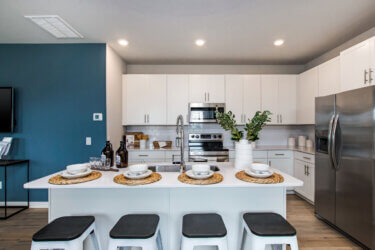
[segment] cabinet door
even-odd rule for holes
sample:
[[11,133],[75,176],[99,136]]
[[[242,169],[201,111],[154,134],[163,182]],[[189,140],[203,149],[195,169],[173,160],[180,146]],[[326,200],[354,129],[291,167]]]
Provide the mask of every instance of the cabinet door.
[[187,116],[188,112],[189,94],[189,75],[167,75],[167,125],[175,125],[176,123],[177,116],[181,114],[184,118],[186,123],[189,121]]
[[126,83],[127,76],[125,73],[122,77],[122,125],[127,125],[127,91],[127,81]]
[[297,88],[297,123],[302,124],[315,124],[315,99],[318,95],[318,71],[317,67],[309,70],[299,75],[298,79]]
[[306,177],[308,180],[306,187],[306,199],[307,197],[310,201],[314,202],[315,188],[315,169],[314,165],[310,163],[306,163],[307,171],[307,175]]
[[297,76],[295,75],[279,75],[278,96],[278,102],[279,124],[296,124],[296,100]]
[[243,98],[243,111],[245,120],[245,124],[250,118],[250,120],[252,119],[256,112],[261,110],[261,79],[260,75],[247,75],[245,76],[244,77]]
[[318,73],[319,81],[318,79],[319,89],[319,96],[323,96],[335,94],[340,92],[340,59],[341,58],[337,57],[335,58],[330,60],[318,66]]
[[126,99],[125,97],[126,105],[126,125],[135,125],[146,124],[146,116],[148,112],[148,92],[149,86],[148,75],[143,75],[125,75],[124,80],[125,78],[126,90]]
[[278,124],[278,118],[277,120],[278,114],[278,75],[262,75],[261,78],[261,99],[262,111],[267,110],[268,110],[272,113],[271,118],[271,122],[268,124]]
[[190,102],[196,102],[200,103],[204,102],[208,102],[207,97],[207,91],[209,83],[207,77],[207,75],[189,75],[189,96]]
[[375,37],[374,37],[370,39],[371,51],[371,64],[370,66],[371,70],[370,74],[371,72],[371,80],[370,84],[373,85],[375,84]]
[[293,159],[291,158],[288,158],[284,159],[268,159],[270,167],[277,169],[289,175],[293,176],[294,174],[293,163]]
[[[166,124],[166,108],[167,110],[166,101],[166,75],[149,75],[148,77],[149,81],[148,88],[145,92],[147,92],[148,99],[144,104],[148,107],[148,111],[147,124],[154,125],[162,125]],[[142,89],[138,89],[142,93]]]
[[369,78],[368,73],[371,63],[371,40],[366,40],[340,53],[341,91],[345,91],[359,88],[369,86]]
[[208,83],[208,87],[207,91],[208,95],[207,97],[209,103],[224,103],[225,101],[225,79],[224,75],[207,75],[206,78]]
[[243,102],[244,90],[243,92],[244,86],[244,76],[240,75],[226,75],[225,78],[225,82],[226,102],[225,100],[226,106],[226,111],[231,111],[234,113],[237,124],[244,124],[243,113]]
[[303,162],[298,160],[295,160],[294,165],[294,177],[304,182],[303,185],[303,186],[294,188],[296,192],[300,193],[301,195],[306,196],[306,182],[305,167],[306,163]]

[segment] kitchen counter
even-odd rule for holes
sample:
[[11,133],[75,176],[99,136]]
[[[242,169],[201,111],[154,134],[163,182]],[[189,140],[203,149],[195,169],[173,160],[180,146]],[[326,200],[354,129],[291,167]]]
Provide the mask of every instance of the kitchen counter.
[[[99,238],[103,249],[107,248],[109,232],[121,216],[131,213],[157,213],[160,217],[160,227],[164,250],[179,250],[183,215],[190,213],[217,213],[222,216],[228,232],[228,249],[239,249],[239,236],[243,233],[239,231],[242,215],[245,212],[265,211],[278,213],[286,217],[286,188],[291,187],[302,186],[303,182],[282,172],[274,170],[284,176],[284,182],[277,184],[259,184],[243,182],[235,177],[235,172],[232,163],[215,163],[220,169],[219,173],[223,175],[224,179],[221,183],[210,185],[190,185],[179,182],[177,178],[180,173],[162,172],[162,179],[154,184],[135,186],[121,185],[113,182],[114,176],[123,173],[123,168],[118,172],[104,172],[101,178],[85,183],[69,185],[54,185],[48,184],[48,179],[57,173],[26,183],[23,187],[31,189],[48,189],[48,201],[49,209],[48,217],[50,221],[62,216],[83,215],[91,215],[95,216]],[[83,249],[92,249],[89,240]],[[216,247],[208,247],[203,250],[212,250]],[[246,242],[244,247],[248,247]]]
[[[257,146],[252,150],[256,151],[260,151],[277,150],[290,150],[305,153],[311,154],[315,155],[315,148],[299,147],[298,146],[292,147],[285,145],[265,145],[263,146]],[[171,147],[173,148],[165,149],[150,149],[152,148],[140,149],[139,148],[127,149],[130,151],[177,151],[181,149],[178,147]],[[230,150],[234,150],[234,146],[224,146],[224,148],[226,148]],[[188,146],[185,146],[185,150],[188,150]]]

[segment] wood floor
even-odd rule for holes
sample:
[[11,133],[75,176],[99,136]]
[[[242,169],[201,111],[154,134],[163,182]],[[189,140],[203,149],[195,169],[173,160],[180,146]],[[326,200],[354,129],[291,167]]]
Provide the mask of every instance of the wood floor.
[[[306,250],[339,250],[362,249],[338,233],[322,222],[315,218],[313,211],[313,206],[294,195],[288,195],[287,210],[287,219],[297,230],[298,234],[299,248]],[[30,249],[30,241],[33,233],[47,223],[47,209],[29,209],[5,221],[0,221],[0,250],[26,250]]]

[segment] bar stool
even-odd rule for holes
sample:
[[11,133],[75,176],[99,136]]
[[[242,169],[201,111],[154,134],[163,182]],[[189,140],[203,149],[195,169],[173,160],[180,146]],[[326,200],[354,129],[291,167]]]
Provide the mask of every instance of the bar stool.
[[219,250],[228,250],[227,236],[227,231],[224,223],[220,215],[212,213],[208,214],[188,214],[183,216],[181,247],[182,250],[193,250],[195,246],[217,246]]
[[159,227],[159,216],[155,214],[130,214],[122,217],[120,219],[112,229],[110,232],[110,237],[108,246],[108,250],[116,250],[120,247],[140,247],[144,250],[163,250],[162,244],[161,235]]
[[91,234],[91,238],[96,250],[101,250],[99,239],[96,235],[95,217],[91,216],[67,216],[58,218],[47,225],[34,234],[32,238],[31,250],[50,249],[83,250],[83,241]]
[[[249,238],[249,239],[252,250],[258,250],[265,249],[266,245],[273,244],[280,244],[284,245],[289,244],[292,250],[298,250],[298,245],[295,228],[284,219],[281,215],[274,213],[245,213],[243,216],[242,226],[242,230],[240,232],[241,237],[243,237],[244,230]],[[244,239],[242,238],[240,244],[240,250],[242,250]]]

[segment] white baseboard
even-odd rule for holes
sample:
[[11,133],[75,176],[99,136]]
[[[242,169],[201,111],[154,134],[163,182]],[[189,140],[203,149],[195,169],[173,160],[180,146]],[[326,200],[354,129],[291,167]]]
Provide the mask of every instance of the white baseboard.
[[[48,202],[30,202],[30,208],[48,208]],[[7,202],[7,205],[12,206],[26,206],[27,204],[27,202],[17,202],[13,201],[11,202]],[[5,202],[0,202],[0,206],[4,206],[5,204]]]

